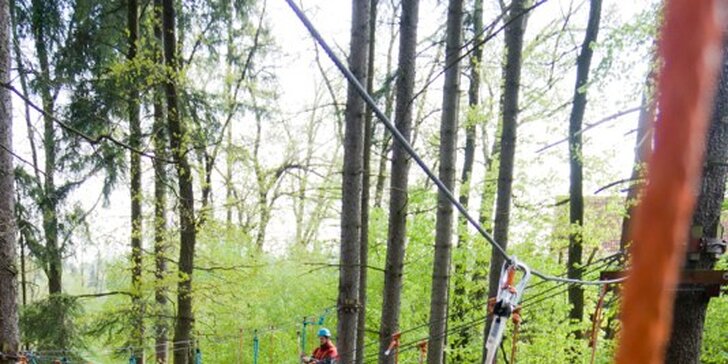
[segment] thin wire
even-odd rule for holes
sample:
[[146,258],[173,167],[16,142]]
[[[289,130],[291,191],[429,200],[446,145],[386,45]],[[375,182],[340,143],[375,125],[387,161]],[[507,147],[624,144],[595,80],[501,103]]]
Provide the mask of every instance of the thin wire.
[[163,159],[133,147],[117,139],[109,134],[102,134],[95,137],[88,135],[51,114],[46,111],[31,100],[17,89],[11,83],[0,83],[0,87],[3,87],[14,93],[19,98],[27,105],[60,126],[64,130],[81,138],[93,146],[97,145],[104,140],[106,140],[120,147],[142,156],[155,160],[162,161],[169,164],[173,164],[177,163],[171,160]]
[[511,24],[514,22],[548,1],[549,0],[541,0],[526,8],[520,13],[515,15],[507,21],[499,28],[478,42],[475,42],[479,36],[483,35],[488,30],[493,29],[498,22],[510,9],[510,5],[490,24],[479,31],[477,35],[458,49],[465,49],[468,44],[475,43],[475,45],[446,66],[442,70],[423,86],[423,88],[414,95],[410,102],[412,102],[418,97],[437,79],[449,69],[479,48],[492,39]]
[[4,144],[0,143],[0,148],[4,150],[12,156],[17,159],[23,163],[28,165],[36,171],[44,176],[47,176],[46,173],[38,168],[32,163],[28,161],[22,157],[6,146]]
[[[420,168],[459,212],[491,245],[495,251],[502,255],[507,262],[512,264],[516,261],[505,250],[478,222],[468,211],[420,157],[407,140],[392,123],[386,115],[382,112],[373,99],[351,71],[343,64],[308,18],[293,0],[286,0],[289,6],[321,47],[355,90],[364,100],[405,151],[410,155]],[[610,280],[589,281],[551,276],[536,270],[532,270],[533,275],[545,280],[586,285],[598,285],[618,283],[624,281],[626,277]],[[546,2],[543,0],[539,3]]]

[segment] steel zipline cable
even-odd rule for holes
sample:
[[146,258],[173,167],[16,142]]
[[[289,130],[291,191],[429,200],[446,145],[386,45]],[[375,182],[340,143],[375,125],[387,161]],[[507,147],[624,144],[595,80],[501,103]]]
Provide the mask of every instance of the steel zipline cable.
[[[488,315],[480,315],[448,328],[445,332],[437,335],[419,337],[418,339],[402,343],[399,347],[399,353],[415,349],[420,342],[435,338],[439,338],[474,327],[481,325]],[[522,302],[522,308],[524,309],[536,306],[555,297],[559,296],[567,292],[569,286],[577,285],[577,283],[568,283],[560,282],[554,286],[526,298]],[[590,264],[580,268],[585,275],[591,274],[609,266],[620,255],[618,253],[594,261]],[[410,333],[418,329],[431,325],[431,323],[426,323],[406,329],[400,332],[401,334]],[[376,361],[377,353],[371,353],[365,357],[365,363],[372,360]],[[464,310],[460,313],[470,313],[483,306],[477,306]]]
[[[427,176],[438,188],[465,219],[487,240],[494,250],[503,256],[506,261],[512,264],[515,262],[515,258],[509,255],[503,248],[478,222],[467,210],[421,158],[406,139],[377,105],[372,97],[347,66],[342,62],[301,9],[293,0],[285,0],[289,6],[307,29],[311,35],[323,49],[327,55],[344,76],[349,83],[372,110],[401,146],[410,156]],[[533,269],[532,274],[542,279],[556,282],[586,285],[599,285],[623,282],[626,278],[590,281],[552,276]]]

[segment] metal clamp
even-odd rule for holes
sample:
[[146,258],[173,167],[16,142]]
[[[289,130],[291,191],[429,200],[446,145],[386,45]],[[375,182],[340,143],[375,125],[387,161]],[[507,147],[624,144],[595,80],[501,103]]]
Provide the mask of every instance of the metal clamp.
[[706,254],[710,254],[715,256],[716,258],[722,255],[726,252],[727,246],[726,241],[720,238],[703,238],[701,242],[703,250]]
[[[500,277],[499,288],[493,308],[493,320],[486,344],[487,355],[483,364],[494,364],[496,353],[502,339],[508,319],[517,308],[527,284],[531,276],[531,272],[528,266],[513,258],[513,261],[504,263]],[[518,283],[514,285],[516,271],[522,271],[523,275]]]

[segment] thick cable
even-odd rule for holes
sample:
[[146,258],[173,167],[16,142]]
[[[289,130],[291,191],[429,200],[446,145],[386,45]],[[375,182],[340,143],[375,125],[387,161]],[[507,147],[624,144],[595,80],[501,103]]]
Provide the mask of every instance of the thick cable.
[[[293,0],[285,0],[289,6],[312,36],[343,75],[349,83],[368,105],[401,146],[458,211],[489,243],[493,249],[503,256],[505,260],[512,264],[516,261],[505,250],[478,222],[459,201],[422,159],[407,140],[380,109],[376,103],[356,77],[334,52],[305,14]],[[532,269],[533,274],[541,279],[559,282],[587,285],[598,285],[619,283],[627,279],[625,277],[609,280],[587,281],[575,279],[555,277]]]

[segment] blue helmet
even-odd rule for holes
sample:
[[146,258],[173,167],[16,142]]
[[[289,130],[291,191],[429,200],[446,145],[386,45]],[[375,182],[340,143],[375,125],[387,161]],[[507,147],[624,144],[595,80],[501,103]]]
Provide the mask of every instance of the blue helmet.
[[317,336],[320,337],[325,337],[329,338],[331,337],[331,333],[329,329],[325,328],[322,328],[318,330],[318,332]]

